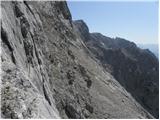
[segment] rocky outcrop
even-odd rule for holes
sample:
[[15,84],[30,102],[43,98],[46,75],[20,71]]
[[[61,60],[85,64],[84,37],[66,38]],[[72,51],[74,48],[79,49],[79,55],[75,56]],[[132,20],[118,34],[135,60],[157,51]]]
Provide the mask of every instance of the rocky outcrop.
[[[77,28],[77,30],[88,49],[91,51],[95,58],[97,58],[105,69],[112,74],[115,78],[127,91],[131,93],[138,102],[146,109],[157,118],[158,118],[159,112],[159,106],[158,108],[159,100],[159,63],[157,58],[149,50],[143,49],[138,48],[134,43],[121,38],[115,38],[115,39],[107,37],[99,33],[93,33],[85,32],[86,30],[86,24],[82,21],[78,21],[80,20],[74,22]],[[90,36],[86,38],[82,36]],[[86,35],[83,34],[86,33]]]
[[20,1],[22,2],[10,1],[6,2],[2,0],[1,5],[2,10],[1,31],[1,40],[2,52],[1,56],[2,70],[1,77],[2,75],[1,96],[1,118],[153,118],[125,89],[116,81],[114,77],[101,66],[91,52],[89,52],[81,37],[78,33],[77,30],[73,24],[71,15],[68,9],[66,2],[48,1],[49,2],[35,1]]

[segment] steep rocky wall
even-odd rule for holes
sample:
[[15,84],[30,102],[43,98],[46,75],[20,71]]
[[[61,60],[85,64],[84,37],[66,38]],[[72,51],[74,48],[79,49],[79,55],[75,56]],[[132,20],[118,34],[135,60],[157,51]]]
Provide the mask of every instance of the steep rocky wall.
[[[7,118],[60,118],[59,114],[55,106],[55,104],[50,87],[54,87],[49,85],[49,79],[47,71],[45,64],[45,57],[42,53],[44,49],[41,48],[40,43],[40,39],[36,37],[36,33],[42,33],[45,38],[45,36],[41,30],[42,28],[42,24],[38,14],[35,9],[33,10],[27,3],[23,2],[1,2],[2,17],[1,26],[2,53],[1,57],[2,65],[2,117]],[[42,48],[47,48],[44,43]]]
[[67,6],[66,2],[57,2],[55,1],[49,2],[36,1],[38,2],[28,1],[17,2],[13,1],[7,2],[2,1],[1,6],[2,10],[1,31],[1,42],[2,52],[1,56],[2,70],[1,77],[2,75],[1,102],[2,118],[153,118],[147,111],[143,109],[125,89],[116,81],[112,75],[104,70],[102,66],[98,64],[92,56],[87,54],[88,50],[81,38],[77,33],[72,23],[72,18]]

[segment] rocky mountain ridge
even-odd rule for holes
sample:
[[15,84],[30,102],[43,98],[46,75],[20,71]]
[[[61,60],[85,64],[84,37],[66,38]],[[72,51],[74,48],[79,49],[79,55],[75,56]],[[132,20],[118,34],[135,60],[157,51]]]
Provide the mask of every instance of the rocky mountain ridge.
[[154,52],[154,54],[159,60],[159,44],[137,44],[137,46],[143,49],[149,49],[153,54]]
[[93,53],[95,58],[97,58],[105,69],[112,74],[115,78],[127,91],[131,93],[138,102],[145,108],[155,116],[158,117],[159,112],[158,108],[159,100],[158,98],[159,94],[159,62],[155,55],[153,53],[146,49],[141,49],[134,43],[118,37],[114,39],[112,38],[107,37],[99,33],[89,33],[89,31],[86,24],[81,20],[79,20],[74,22],[78,29],[77,30],[82,38],[82,39],[89,50]]
[[148,112],[134,99],[130,93],[126,91],[122,85],[120,85],[113,75],[105,69],[101,63],[95,55],[90,49],[85,42],[88,36],[85,36],[88,29],[82,31],[84,36],[79,35],[78,28],[73,22],[66,2],[50,1],[45,2],[39,1],[2,1],[1,4],[2,17],[1,22],[1,49],[2,47],[1,62],[2,71],[1,75],[2,79],[1,92],[1,117],[4,118],[153,118],[153,116]]

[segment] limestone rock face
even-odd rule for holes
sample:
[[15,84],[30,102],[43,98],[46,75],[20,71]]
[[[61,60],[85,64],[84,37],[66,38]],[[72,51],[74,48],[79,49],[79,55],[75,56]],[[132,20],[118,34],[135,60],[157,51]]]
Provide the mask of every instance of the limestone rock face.
[[[71,15],[67,6],[66,2],[60,2],[54,1],[50,2],[34,1],[24,1],[20,2],[12,1],[6,2],[2,0],[1,5],[2,16],[1,23],[1,46],[2,50],[1,55],[1,66],[2,70],[1,75],[1,117],[4,118],[153,118],[153,116],[148,113],[119,83],[110,73],[105,70],[93,53],[89,51],[88,47],[83,40],[86,36],[82,39],[77,30],[77,27],[73,24]],[[90,33],[86,27],[86,32]]]
[[[131,93],[134,98],[146,109],[157,118],[158,118],[159,112],[159,106],[158,108],[159,100],[159,64],[158,60],[155,55],[148,50],[146,49],[141,49],[137,47],[134,43],[118,37],[114,39],[112,38],[107,37],[99,33],[94,33],[84,32],[87,34],[85,35],[83,31],[86,31],[86,24],[82,21],[80,22],[79,20],[74,22],[75,26],[77,27],[77,31],[83,39],[82,39],[87,47],[92,53],[94,57],[98,59],[100,63],[106,70],[107,71],[112,74],[115,78],[127,91]],[[82,36],[89,36],[87,39],[86,39]]]

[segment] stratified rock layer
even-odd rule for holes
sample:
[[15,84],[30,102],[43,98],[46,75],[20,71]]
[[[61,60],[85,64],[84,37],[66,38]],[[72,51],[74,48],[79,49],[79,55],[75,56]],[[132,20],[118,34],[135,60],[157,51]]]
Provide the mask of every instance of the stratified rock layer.
[[72,22],[72,18],[67,6],[66,2],[58,2],[54,1],[50,2],[35,2],[31,1],[13,2],[6,2],[4,0],[1,4],[2,15],[1,28],[1,40],[2,52],[1,56],[2,70],[1,74],[2,78],[1,93],[1,117],[4,118],[153,118],[146,110],[142,108],[126,90],[115,80],[113,76],[102,67],[92,53],[87,48]]

